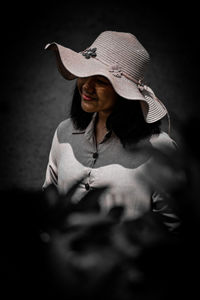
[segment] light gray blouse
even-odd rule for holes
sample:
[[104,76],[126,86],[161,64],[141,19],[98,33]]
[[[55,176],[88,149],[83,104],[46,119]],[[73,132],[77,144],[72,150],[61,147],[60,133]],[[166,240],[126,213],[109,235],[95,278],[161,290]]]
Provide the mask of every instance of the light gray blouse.
[[108,186],[100,198],[100,203],[102,210],[107,211],[113,206],[123,204],[125,205],[125,218],[137,218],[152,208],[152,203],[158,204],[159,210],[167,219],[166,223],[170,229],[174,229],[177,225],[177,218],[169,209],[166,204],[162,195],[155,191],[155,184],[152,184],[154,178],[149,178],[149,167],[152,168],[154,161],[154,150],[158,150],[175,149],[175,142],[164,131],[140,142],[136,145],[134,144],[124,148],[119,139],[112,131],[108,131],[103,140],[97,145],[95,139],[94,128],[96,112],[91,121],[85,130],[76,130],[70,118],[61,122],[56,130],[54,135],[50,152],[45,181],[43,187],[44,188],[51,184],[55,184],[61,194],[67,193],[70,188],[82,178],[82,179],[71,199],[73,202],[77,202],[87,194],[92,189]]

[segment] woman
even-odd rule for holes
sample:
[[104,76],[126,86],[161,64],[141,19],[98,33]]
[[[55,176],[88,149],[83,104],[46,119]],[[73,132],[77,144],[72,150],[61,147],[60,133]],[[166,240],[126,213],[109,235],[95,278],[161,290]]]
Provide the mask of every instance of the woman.
[[[155,169],[156,165],[154,154],[156,150],[171,151],[174,147],[174,142],[168,135],[160,130],[160,120],[167,114],[167,110],[162,102],[158,100],[152,90],[142,83],[145,71],[150,59],[148,53],[134,35],[129,33],[106,31],[99,35],[91,46],[82,52],[78,53],[55,43],[48,44],[45,48],[54,50],[56,54],[59,72],[68,80],[77,79],[77,84],[75,90],[71,108],[71,114],[70,118],[60,123],[54,135],[47,168],[44,188],[53,183],[57,186],[60,193],[67,193],[72,186],[82,178],[71,200],[77,202],[91,190],[102,187],[107,186],[108,188],[99,200],[103,211],[108,211],[113,205],[125,205],[124,218],[137,218],[151,209],[160,211],[167,218],[166,223],[170,224],[169,229],[175,228],[177,219],[169,210],[164,200],[165,193],[162,184],[158,187],[149,175],[149,170]],[[155,208],[158,203],[159,209]]]

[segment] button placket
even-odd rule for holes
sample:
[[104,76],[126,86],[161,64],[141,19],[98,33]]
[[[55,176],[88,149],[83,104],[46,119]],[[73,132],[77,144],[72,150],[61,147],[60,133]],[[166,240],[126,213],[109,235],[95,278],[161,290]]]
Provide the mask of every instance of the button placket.
[[88,192],[90,188],[90,178],[91,172],[93,168],[97,158],[98,158],[98,153],[96,148],[95,150],[97,151],[93,152],[92,156],[93,160],[93,162],[91,168],[91,169],[88,174],[87,178],[87,182],[85,184],[85,188]]
[[87,175],[86,181],[84,185],[86,190],[89,191],[90,187],[90,182],[89,184],[90,180],[90,177],[91,171],[90,169]]
[[98,147],[96,143],[95,139],[95,137],[93,141],[95,146],[94,148],[94,152],[92,154],[92,159],[93,157],[92,164],[92,165],[87,177],[87,182],[85,184],[85,188],[88,192],[90,189],[90,184],[91,172],[99,155],[98,152]]

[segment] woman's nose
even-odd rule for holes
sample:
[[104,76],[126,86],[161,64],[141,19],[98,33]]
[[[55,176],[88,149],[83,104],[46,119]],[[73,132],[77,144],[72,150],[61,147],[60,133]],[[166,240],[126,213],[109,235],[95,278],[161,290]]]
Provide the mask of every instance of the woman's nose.
[[91,77],[87,77],[89,78],[86,78],[84,83],[83,86],[83,90],[89,93],[93,93],[94,91],[94,81]]

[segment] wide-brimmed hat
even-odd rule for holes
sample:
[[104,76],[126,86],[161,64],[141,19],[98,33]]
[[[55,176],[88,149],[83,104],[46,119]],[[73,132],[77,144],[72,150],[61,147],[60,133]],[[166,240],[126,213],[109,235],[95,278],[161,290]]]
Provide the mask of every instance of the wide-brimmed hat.
[[60,72],[65,79],[71,80],[80,77],[87,77],[97,75],[105,76],[111,83],[116,93],[126,99],[140,101],[145,121],[148,123],[152,123],[157,121],[164,117],[167,113],[167,110],[163,103],[156,97],[152,89],[143,83],[145,72],[150,60],[149,54],[148,53],[135,36],[129,33],[110,31],[103,31],[88,48],[81,52],[76,52],[59,44],[54,42],[46,45],[45,49],[51,49],[55,51],[57,60],[57,65]]

